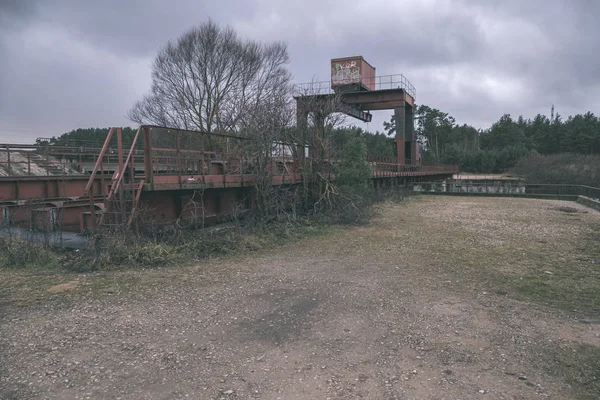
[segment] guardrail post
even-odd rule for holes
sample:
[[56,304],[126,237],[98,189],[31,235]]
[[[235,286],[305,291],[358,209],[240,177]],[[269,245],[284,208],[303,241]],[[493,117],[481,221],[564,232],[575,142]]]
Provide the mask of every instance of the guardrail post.
[[153,186],[153,170],[152,153],[151,130],[150,126],[144,126],[144,156],[145,182]]
[[10,149],[8,145],[6,145],[5,148],[6,148],[7,156],[7,166],[9,176],[11,174],[12,174],[11,162],[10,153]]

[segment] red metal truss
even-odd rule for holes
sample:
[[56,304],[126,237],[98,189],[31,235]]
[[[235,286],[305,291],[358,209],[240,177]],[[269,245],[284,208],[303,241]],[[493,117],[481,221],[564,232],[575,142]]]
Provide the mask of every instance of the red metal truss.
[[[121,128],[111,128],[104,143],[47,143],[40,141],[34,145],[0,145],[0,224],[34,229],[74,231],[97,229],[98,225],[132,224],[134,214],[141,212],[156,222],[184,218],[218,219],[223,215],[230,213],[240,203],[247,207],[253,207],[253,189],[257,182],[257,167],[253,159],[246,156],[250,138],[145,125],[139,127],[133,138],[126,142]],[[402,158],[369,155],[366,161],[372,168],[376,187],[413,180],[432,180],[451,176],[459,170],[455,165],[428,165],[407,161]],[[301,170],[311,163],[302,146],[274,142],[272,162],[268,167],[274,185],[294,185],[302,182]]]

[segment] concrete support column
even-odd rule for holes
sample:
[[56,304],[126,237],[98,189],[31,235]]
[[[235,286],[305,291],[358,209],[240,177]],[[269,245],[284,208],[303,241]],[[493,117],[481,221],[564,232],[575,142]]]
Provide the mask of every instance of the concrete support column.
[[315,128],[315,133],[313,138],[309,138],[309,145],[314,147],[309,147],[309,154],[311,159],[319,158],[321,161],[325,159],[325,156],[323,144],[325,140],[325,115],[320,112],[315,112],[313,113]]
[[405,108],[405,139],[407,142],[411,142],[415,141],[414,132],[414,120],[413,107],[406,103]]
[[420,163],[419,156],[419,150],[418,143],[417,141],[413,141],[412,143],[411,141],[411,164],[413,165],[417,165]]
[[405,118],[406,120],[405,110],[405,106],[394,108],[394,115],[396,131],[396,143],[398,162],[404,165],[406,156],[405,145],[405,133],[406,125]]
[[303,143],[299,144],[298,149],[298,155],[299,159],[303,161],[305,158],[305,147],[308,142],[307,132],[308,118],[308,112],[306,108],[302,102],[297,99],[296,102],[296,110],[297,128],[299,131],[299,135],[302,139]]
[[405,163],[405,141],[406,140],[397,138],[396,141],[396,145],[397,153],[398,163],[403,164]]
[[417,166],[419,157],[418,152],[419,151],[418,146],[414,132],[414,113],[413,108],[410,104],[406,103],[404,108],[405,112],[404,129],[405,133],[404,136],[406,143],[406,148],[405,153],[406,157],[410,159],[410,163]]
[[394,113],[396,132],[396,140],[401,139],[406,140],[405,134],[406,128],[406,122],[405,107],[403,106],[394,108]]

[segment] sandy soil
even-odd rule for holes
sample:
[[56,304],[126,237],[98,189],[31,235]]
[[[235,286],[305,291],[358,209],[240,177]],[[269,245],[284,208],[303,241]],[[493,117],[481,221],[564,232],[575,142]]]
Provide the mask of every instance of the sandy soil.
[[[521,263],[534,262],[533,245],[561,251],[556,244],[559,239],[571,244],[600,223],[600,214],[570,203],[580,214],[559,212],[560,202],[538,200],[444,197],[428,197],[405,204],[383,206],[379,216],[368,226],[340,230],[330,235],[306,239],[297,243],[227,259],[206,261],[192,267],[63,276],[60,287],[49,283],[42,301],[25,302],[20,299],[5,299],[0,308],[0,399],[476,399],[593,398],[594,394],[545,369],[546,353],[580,344],[600,347],[600,327],[538,302],[523,301],[509,291],[494,290],[494,282],[486,281],[487,271],[511,275]],[[4,272],[0,278],[21,280],[26,287],[31,274]]]

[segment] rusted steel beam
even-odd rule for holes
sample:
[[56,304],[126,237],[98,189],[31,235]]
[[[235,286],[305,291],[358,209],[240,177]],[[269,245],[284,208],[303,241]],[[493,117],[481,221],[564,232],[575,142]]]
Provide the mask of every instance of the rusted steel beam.
[[94,180],[100,164],[101,164],[114,130],[114,128],[110,128],[107,137],[96,162],[93,169],[90,177],[84,191],[85,195],[89,191],[92,185]]
[[117,148],[119,172],[120,174],[124,173],[123,162],[123,153],[122,134],[122,130],[119,126],[119,128],[117,128]]
[[151,185],[153,184],[153,168],[152,151],[151,130],[151,126],[143,126],[144,134],[144,159],[145,179],[144,177],[145,182]]

